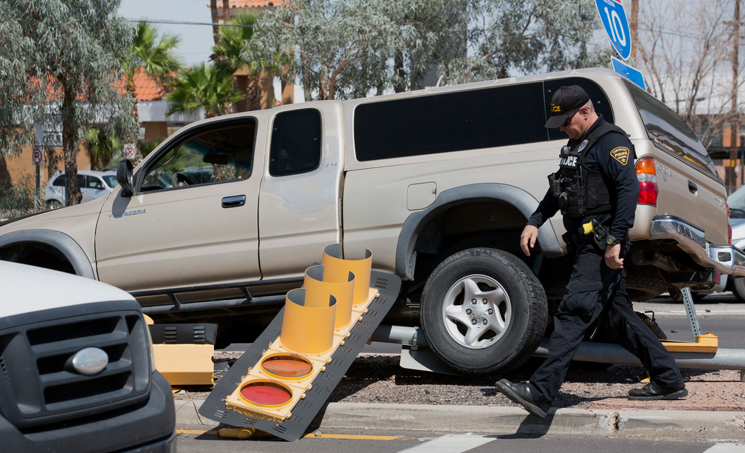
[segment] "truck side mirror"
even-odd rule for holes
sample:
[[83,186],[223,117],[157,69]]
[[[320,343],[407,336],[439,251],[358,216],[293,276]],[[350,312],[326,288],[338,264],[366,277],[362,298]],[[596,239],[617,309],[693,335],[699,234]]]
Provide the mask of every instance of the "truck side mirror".
[[118,164],[117,171],[117,180],[122,189],[121,188],[121,192],[123,197],[131,197],[133,194],[133,186],[132,182],[133,166],[132,162],[128,159],[124,159]]

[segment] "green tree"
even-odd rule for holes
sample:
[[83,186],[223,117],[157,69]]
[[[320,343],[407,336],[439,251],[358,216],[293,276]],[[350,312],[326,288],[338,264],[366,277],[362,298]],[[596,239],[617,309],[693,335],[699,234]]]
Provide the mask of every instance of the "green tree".
[[468,44],[474,54],[442,62],[441,71],[446,83],[459,83],[508,77],[514,74],[524,74],[562,70],[593,66],[607,66],[611,53],[610,47],[593,49],[589,47],[594,29],[601,27],[594,1],[590,0],[541,1],[537,0],[468,0],[469,29]]
[[306,93],[306,99],[342,99],[365,96],[390,90],[401,91],[420,88],[425,84],[435,84],[440,75],[447,84],[505,77],[511,74],[557,70],[608,63],[609,49],[599,51],[588,47],[594,29],[600,26],[593,0],[541,1],[535,0],[290,0],[273,10],[260,16],[250,46],[256,53],[282,52],[292,48],[298,57],[293,59],[293,69]]
[[126,136],[137,128],[130,114],[132,106],[131,99],[118,90],[122,75],[120,62],[132,40],[132,28],[128,22],[116,15],[119,0],[6,0],[0,3],[0,134],[0,152],[12,154],[33,140],[33,125],[61,123],[68,198],[68,204],[78,204],[81,198],[77,176],[77,154],[81,135],[90,123],[108,121],[107,131],[111,134]]
[[[133,39],[123,63],[123,69],[125,77],[127,90],[133,102],[132,115],[136,123],[139,124],[139,117],[137,109],[137,102],[135,87],[136,78],[143,72],[153,79],[162,86],[166,81],[171,73],[182,67],[180,59],[174,52],[180,41],[178,36],[163,34],[158,38],[158,28],[146,22],[139,22],[136,26]],[[133,143],[136,137],[130,136],[126,140]]]
[[[306,93],[306,100],[340,99],[363,96],[371,90],[380,90],[392,87],[395,80],[398,85],[407,84],[399,79],[416,72],[395,71],[390,63],[394,57],[402,58],[407,51],[416,50],[419,58],[411,58],[408,63],[423,65],[429,60],[420,56],[432,54],[441,42],[442,30],[441,15],[445,15],[447,2],[438,0],[425,1],[421,0],[387,2],[380,0],[292,0],[260,16],[256,28],[256,35],[248,48],[256,55],[283,55],[292,50],[295,55],[291,74],[296,74]],[[413,20],[421,17],[436,18],[434,22]]]
[[164,97],[172,103],[165,114],[170,115],[174,113],[193,113],[203,108],[205,112],[205,116],[209,118],[229,113],[231,104],[243,99],[243,94],[234,89],[232,73],[223,66],[212,64],[199,63],[187,69],[180,71],[175,81],[168,83],[173,90]]

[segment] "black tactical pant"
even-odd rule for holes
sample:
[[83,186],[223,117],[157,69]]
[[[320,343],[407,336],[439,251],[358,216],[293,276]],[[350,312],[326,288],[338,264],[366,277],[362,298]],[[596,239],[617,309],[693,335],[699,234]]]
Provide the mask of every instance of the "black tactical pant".
[[[625,277],[622,269],[610,269],[605,265],[604,254],[592,240],[584,240],[577,245],[575,261],[567,291],[554,317],[554,330],[550,339],[548,357],[532,376],[529,383],[531,392],[537,404],[547,411],[560,388],[571,361],[586,333],[604,311],[606,315],[601,326],[619,344],[637,357],[648,371],[653,382],[663,388],[681,389],[685,386],[674,359],[655,335],[634,312],[625,289]],[[622,258],[628,250],[628,246],[622,246]]]

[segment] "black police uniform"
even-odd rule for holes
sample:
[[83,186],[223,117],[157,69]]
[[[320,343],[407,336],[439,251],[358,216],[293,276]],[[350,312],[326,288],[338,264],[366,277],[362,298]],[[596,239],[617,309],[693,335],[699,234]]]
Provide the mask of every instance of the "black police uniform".
[[684,382],[673,358],[652,332],[634,312],[625,289],[625,277],[623,269],[610,269],[604,262],[605,251],[593,240],[593,236],[580,233],[582,225],[594,220],[606,227],[621,245],[621,257],[625,256],[629,249],[628,230],[633,224],[639,189],[634,167],[633,147],[623,131],[607,122],[601,116],[579,141],[570,140],[568,145],[574,152],[562,156],[560,172],[570,170],[574,166],[583,166],[585,181],[600,176],[602,181],[595,180],[587,190],[584,213],[578,216],[566,202],[557,197],[551,187],[527,223],[539,227],[562,208],[564,226],[571,237],[570,251],[576,255],[567,291],[554,317],[554,330],[550,339],[549,356],[533,375],[528,385],[535,401],[543,410],[548,410],[562,383],[571,361],[587,331],[605,310],[603,327],[618,343],[637,357],[649,372],[652,382],[664,389],[684,389]]

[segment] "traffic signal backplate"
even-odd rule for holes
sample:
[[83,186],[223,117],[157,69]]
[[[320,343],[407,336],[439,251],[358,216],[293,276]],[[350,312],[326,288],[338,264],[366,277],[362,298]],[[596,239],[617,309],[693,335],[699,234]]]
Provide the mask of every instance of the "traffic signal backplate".
[[401,283],[398,276],[373,270],[371,274],[370,287],[378,290],[379,296],[372,300],[361,320],[352,327],[349,337],[344,340],[344,344],[337,348],[323,372],[313,381],[311,389],[307,391],[304,399],[299,400],[292,410],[292,415],[282,422],[248,416],[230,409],[226,405],[226,401],[241,383],[248,370],[257,366],[263,354],[277,338],[281,331],[284,312],[284,307],[256,341],[216,384],[214,388],[199,410],[201,415],[224,424],[238,427],[253,428],[266,432],[288,441],[294,441],[301,437],[364,346],[397,299]]

